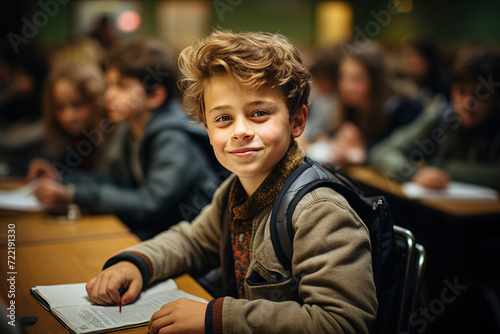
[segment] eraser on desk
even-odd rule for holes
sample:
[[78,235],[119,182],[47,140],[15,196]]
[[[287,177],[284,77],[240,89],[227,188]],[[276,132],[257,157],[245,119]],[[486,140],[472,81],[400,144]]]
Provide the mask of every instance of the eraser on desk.
[[37,321],[38,320],[36,316],[24,316],[26,317],[22,317],[16,318],[16,322],[22,327],[29,327],[35,324]]

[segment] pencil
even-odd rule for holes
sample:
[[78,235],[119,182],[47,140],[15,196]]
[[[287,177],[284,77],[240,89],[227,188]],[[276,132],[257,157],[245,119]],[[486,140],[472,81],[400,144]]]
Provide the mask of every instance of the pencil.
[[118,291],[119,291],[120,296],[119,307],[119,311],[121,314],[122,308],[122,302],[121,298],[124,293],[127,290],[123,287],[124,286],[120,287]]

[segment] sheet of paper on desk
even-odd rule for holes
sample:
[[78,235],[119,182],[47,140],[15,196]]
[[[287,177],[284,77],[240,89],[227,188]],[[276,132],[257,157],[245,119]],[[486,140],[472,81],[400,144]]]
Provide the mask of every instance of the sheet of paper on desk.
[[32,193],[36,185],[36,181],[34,181],[20,188],[13,190],[0,190],[0,209],[3,209],[19,211],[43,211],[43,206]]
[[453,181],[451,181],[448,187],[443,190],[434,190],[422,187],[414,183],[410,182],[404,183],[402,186],[403,193],[409,198],[443,199],[456,200],[492,201],[499,201],[499,195],[497,191],[491,188],[477,185]]
[[134,303],[123,306],[120,314],[118,305],[106,306],[97,305],[90,300],[85,289],[85,283],[42,286],[37,286],[31,289],[31,294],[43,307],[47,309],[67,328],[74,333],[105,333],[116,330],[141,326],[147,324],[152,315],[166,303],[182,298],[187,298],[206,303],[207,301],[179,289],[174,281],[170,279],[159,283],[144,291]]

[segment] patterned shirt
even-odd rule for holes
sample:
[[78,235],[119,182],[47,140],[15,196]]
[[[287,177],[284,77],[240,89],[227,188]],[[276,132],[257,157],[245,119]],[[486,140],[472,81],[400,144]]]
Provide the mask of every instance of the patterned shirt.
[[231,186],[229,198],[229,206],[233,215],[230,228],[236,282],[239,298],[245,298],[244,283],[250,260],[250,248],[252,237],[252,223],[255,216],[265,208],[274,203],[281,188],[286,180],[297,167],[303,163],[304,157],[303,151],[299,148],[297,143],[294,141],[290,148],[282,159],[276,165],[271,172],[250,198],[246,193],[237,177]]

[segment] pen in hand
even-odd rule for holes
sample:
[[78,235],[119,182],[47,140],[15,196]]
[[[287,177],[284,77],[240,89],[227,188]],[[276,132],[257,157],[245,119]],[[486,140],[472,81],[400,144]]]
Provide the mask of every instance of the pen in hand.
[[124,293],[125,293],[126,289],[122,286],[123,287],[120,287],[118,291],[120,295],[119,307],[119,311],[121,314],[122,308],[122,303],[121,298]]

